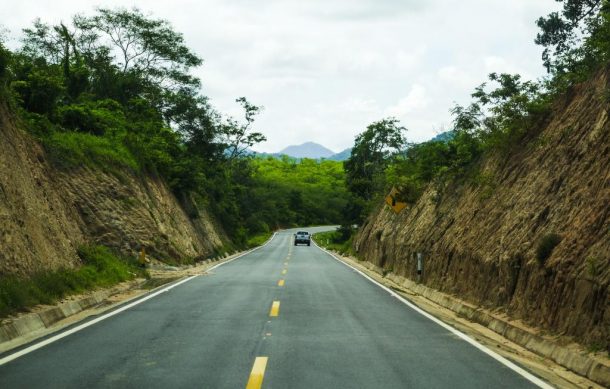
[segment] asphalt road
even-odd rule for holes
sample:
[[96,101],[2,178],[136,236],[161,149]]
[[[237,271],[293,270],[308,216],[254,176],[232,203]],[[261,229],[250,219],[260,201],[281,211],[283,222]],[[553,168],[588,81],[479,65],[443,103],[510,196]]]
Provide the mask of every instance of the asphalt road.
[[211,274],[196,277],[153,298],[0,366],[0,388],[92,388],[96,387],[149,388],[257,388],[262,381],[262,388],[534,388],[533,383],[441,326],[408,307],[397,298],[314,246],[292,246],[292,230],[278,233],[266,246],[214,270]]

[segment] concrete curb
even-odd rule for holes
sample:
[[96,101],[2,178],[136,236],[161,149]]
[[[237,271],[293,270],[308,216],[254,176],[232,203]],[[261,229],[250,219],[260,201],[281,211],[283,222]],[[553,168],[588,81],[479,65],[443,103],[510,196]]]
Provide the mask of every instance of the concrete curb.
[[34,332],[49,328],[59,321],[81,312],[86,309],[93,307],[101,303],[110,296],[110,292],[106,291],[98,291],[89,296],[79,300],[66,302],[41,312],[26,314],[14,319],[5,319],[6,323],[0,325],[0,344],[6,342],[10,341],[22,336],[28,335]]
[[[65,302],[41,312],[25,314],[17,318],[8,318],[0,320],[0,346],[15,339],[29,335],[35,335],[36,332],[51,328],[55,323],[86,310],[101,304],[114,294],[110,288],[109,290],[93,291],[89,296],[77,300]],[[225,255],[223,258],[213,259],[202,260],[198,265],[186,267],[191,268],[202,265],[208,265],[205,271],[254,251],[270,242],[276,234],[275,232],[267,241],[261,245],[250,249]],[[119,304],[123,304],[142,297],[159,289],[168,285],[163,284],[141,294],[120,302]],[[184,276],[167,283],[177,282],[189,276]],[[8,351],[14,346],[10,346],[9,349],[0,351],[0,353]],[[108,309],[112,309],[116,304],[108,306]]]
[[371,263],[361,261],[357,263],[413,293],[420,295],[433,302],[456,313],[464,318],[482,325],[517,344],[543,357],[549,358],[558,364],[605,387],[610,387],[610,361],[604,362],[597,360],[579,352],[575,351],[523,329],[515,326],[510,323],[493,316],[478,308],[465,303],[454,297],[417,283],[404,277],[390,273],[383,276],[383,269]]

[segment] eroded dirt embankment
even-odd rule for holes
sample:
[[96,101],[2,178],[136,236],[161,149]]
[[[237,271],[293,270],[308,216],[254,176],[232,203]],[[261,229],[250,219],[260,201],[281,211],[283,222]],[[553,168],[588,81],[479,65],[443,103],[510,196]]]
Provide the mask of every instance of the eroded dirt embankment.
[[[610,349],[610,316],[608,286],[610,278],[610,102],[609,71],[598,74],[595,79],[576,87],[555,105],[553,114],[539,133],[533,135],[506,157],[495,156],[485,160],[480,168],[485,184],[452,184],[439,192],[431,186],[414,206],[397,215],[385,207],[381,208],[363,225],[353,245],[362,258],[397,274],[417,280],[415,252],[424,252],[424,272],[422,282],[428,286],[453,294],[472,303],[490,308],[497,308],[513,317],[554,333],[567,335],[596,348]],[[536,259],[536,250],[541,240],[548,234],[559,234],[562,239],[545,262]]]
[[[217,247],[222,245],[221,232],[202,209],[197,209],[188,199],[180,203],[161,180],[128,172],[112,174],[84,167],[65,171],[56,170],[48,160],[43,148],[22,130],[4,104],[0,104],[0,274],[27,274],[42,270],[76,266],[80,262],[75,250],[84,243],[102,244],[128,255],[135,255],[143,246],[154,258],[178,260],[188,257],[208,256]],[[188,215],[183,208],[186,201],[191,209]]]

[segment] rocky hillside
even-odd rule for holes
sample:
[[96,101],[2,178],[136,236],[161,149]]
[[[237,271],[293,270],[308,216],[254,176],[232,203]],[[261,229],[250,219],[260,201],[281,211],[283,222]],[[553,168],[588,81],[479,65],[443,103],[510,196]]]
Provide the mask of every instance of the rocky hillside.
[[221,234],[204,210],[197,209],[189,199],[179,203],[163,182],[152,177],[141,177],[129,172],[107,173],[85,167],[64,171],[54,169],[41,146],[23,131],[4,105],[0,105],[0,274],[27,274],[41,270],[78,265],[77,246],[87,243],[101,244],[116,249],[124,254],[134,255],[143,247],[155,258],[179,261],[185,258],[210,255],[215,248],[222,245]]
[[[490,157],[483,161],[476,179],[450,184],[438,192],[432,185],[414,206],[395,215],[386,205],[380,209],[364,224],[355,240],[354,247],[362,258],[399,275],[417,280],[415,252],[423,252],[425,256],[423,283],[473,303],[505,312],[511,316],[552,332],[571,336],[596,348],[610,348],[610,315],[608,287],[610,276],[610,73],[605,71],[591,81],[574,88],[554,106],[553,113],[540,129],[507,155]],[[539,248],[554,233],[562,239],[548,256],[537,254]]]

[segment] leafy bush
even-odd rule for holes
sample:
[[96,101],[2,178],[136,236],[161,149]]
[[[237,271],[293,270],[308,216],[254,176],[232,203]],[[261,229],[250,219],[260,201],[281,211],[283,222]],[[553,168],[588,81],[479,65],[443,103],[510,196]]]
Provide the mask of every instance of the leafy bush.
[[4,47],[2,43],[0,41],[0,83],[4,84],[3,83],[7,76],[10,58],[11,57],[11,53],[5,48]]
[[339,230],[315,233],[313,236],[315,242],[319,245],[327,249],[335,251],[343,255],[356,255],[352,248],[353,233],[347,233],[345,228],[340,228]]
[[540,264],[544,264],[546,260],[550,257],[555,247],[560,243],[562,239],[560,235],[553,233],[549,233],[551,234],[544,235],[540,241],[537,247],[536,253],[536,257]]
[[135,260],[116,257],[108,248],[101,246],[82,246],[78,252],[84,264],[77,269],[61,269],[54,271],[40,272],[26,278],[15,276],[4,276],[0,278],[0,318],[38,304],[51,304],[68,295],[81,292],[98,287],[107,287],[133,278],[138,275],[143,276],[148,276],[142,269],[137,267]]
[[84,133],[68,132],[55,132],[42,139],[44,145],[52,161],[58,166],[64,168],[71,168],[78,167],[82,165],[104,169],[121,167],[130,169],[134,171],[138,171],[139,167],[137,162],[127,148],[119,141],[112,138],[96,136]]
[[64,128],[93,134],[94,135],[103,135],[113,129],[122,129],[126,127],[125,117],[120,106],[115,100],[108,99],[93,101],[88,101],[81,103],[62,106],[58,108],[59,122]]
[[256,235],[248,239],[247,244],[248,248],[253,248],[259,246],[263,244],[270,238],[273,233],[271,232],[265,232]]

